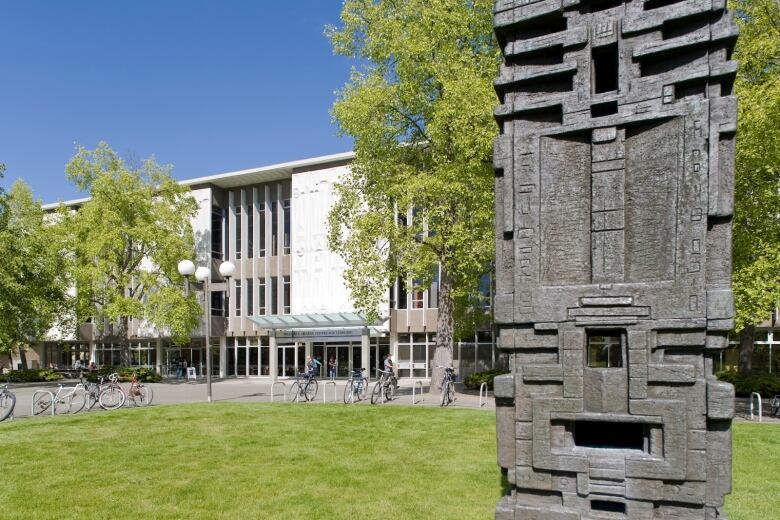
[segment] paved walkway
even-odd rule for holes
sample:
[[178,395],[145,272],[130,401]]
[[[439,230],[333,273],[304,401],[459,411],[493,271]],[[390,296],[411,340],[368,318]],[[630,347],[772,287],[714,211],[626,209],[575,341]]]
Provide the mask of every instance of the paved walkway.
[[[281,380],[275,385],[268,379],[236,379],[215,380],[212,385],[213,401],[218,402],[285,402],[285,392],[294,380]],[[193,382],[167,380],[163,382],[151,384],[154,394],[153,405],[206,402],[206,385],[204,379]],[[440,396],[438,392],[430,393],[430,382],[421,380],[423,392],[421,396],[420,391],[421,386],[412,380],[401,380],[396,398],[387,405],[411,405],[415,387],[414,404],[425,406],[439,406]],[[11,389],[18,399],[14,412],[15,418],[29,417],[31,412],[31,402],[34,392],[38,390],[46,390],[56,393],[59,385],[55,384],[40,383],[36,384],[11,385]],[[494,410],[496,406],[491,392],[488,397],[484,406],[480,406],[479,394],[469,391],[465,393],[459,384],[455,401],[450,406],[456,408],[481,408],[487,410]],[[342,403],[346,381],[336,381],[335,385],[329,382],[320,381],[315,403],[334,402]],[[370,400],[365,400],[354,405],[370,405]],[[66,387],[73,386],[76,382],[62,382]],[[295,405],[308,405],[312,403],[295,403]],[[127,388],[127,383],[122,383],[123,388]],[[369,389],[373,386],[371,382]]]

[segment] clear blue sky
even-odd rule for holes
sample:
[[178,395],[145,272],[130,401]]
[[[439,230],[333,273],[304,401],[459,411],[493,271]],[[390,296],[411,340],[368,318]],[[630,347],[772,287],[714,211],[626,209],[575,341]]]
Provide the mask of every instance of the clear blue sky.
[[64,165],[73,154],[75,142],[91,149],[102,139],[126,157],[145,158],[153,154],[160,163],[174,165],[174,176],[181,179],[351,150],[351,140],[339,137],[329,114],[335,91],[345,84],[352,61],[332,53],[329,41],[323,35],[325,24],[338,24],[341,0],[260,0],[228,1],[174,0],[112,1],[99,0],[0,1],[0,160],[9,167],[2,185],[6,187],[21,176],[32,187],[36,197],[49,202],[81,196],[64,176]]

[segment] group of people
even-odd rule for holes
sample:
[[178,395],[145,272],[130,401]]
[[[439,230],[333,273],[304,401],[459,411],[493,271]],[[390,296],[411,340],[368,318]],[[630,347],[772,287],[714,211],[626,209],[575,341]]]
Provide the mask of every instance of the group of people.
[[[307,360],[304,373],[306,377],[312,377],[317,375],[322,364],[320,361],[312,356],[307,356]],[[394,370],[394,366],[392,358],[392,354],[389,353],[384,356],[382,363],[382,369],[384,373],[394,381],[397,381]],[[331,381],[335,380],[337,369],[337,363],[335,357],[330,357],[328,363],[328,376]],[[397,386],[397,382],[393,384]]]

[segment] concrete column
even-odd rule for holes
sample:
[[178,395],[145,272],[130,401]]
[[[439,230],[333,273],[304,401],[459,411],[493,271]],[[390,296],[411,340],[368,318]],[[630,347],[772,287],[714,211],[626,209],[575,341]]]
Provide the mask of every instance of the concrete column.
[[278,369],[278,353],[277,340],[273,332],[269,337],[269,374],[272,381],[276,381],[278,376],[277,377]]
[[368,375],[370,376],[370,343],[370,336],[368,328],[363,328],[361,336],[361,368],[366,369]]
[[163,343],[162,338],[158,337],[156,341],[156,372],[162,376],[163,353],[163,349],[162,347]]
[[227,336],[221,336],[219,342],[219,378],[225,378],[227,373]]
[[[89,342],[89,350],[90,362],[92,362],[97,363],[96,356],[96,343],[94,340],[90,341]],[[44,360],[47,364],[51,360],[46,359]]]

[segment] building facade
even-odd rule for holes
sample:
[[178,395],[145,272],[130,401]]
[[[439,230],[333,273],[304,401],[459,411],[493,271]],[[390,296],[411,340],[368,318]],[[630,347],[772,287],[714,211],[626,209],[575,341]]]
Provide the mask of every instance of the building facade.
[[[439,288],[436,281],[427,290],[409,291],[397,280],[380,309],[381,321],[367,324],[356,312],[343,277],[345,263],[327,247],[327,215],[334,201],[333,186],[347,170],[355,154],[350,152],[181,181],[190,187],[199,209],[192,222],[196,249],[195,264],[212,268],[208,294],[197,295],[211,317],[212,375],[223,377],[291,377],[301,370],[309,354],[322,361],[325,376],[329,360],[335,361],[337,377],[347,377],[350,369],[362,367],[372,372],[388,352],[393,354],[399,377],[430,378],[435,340]],[[194,333],[190,345],[176,346],[161,332],[138,321],[131,323],[131,363],[135,366],[153,368],[165,376],[175,376],[184,362],[202,376],[206,366],[205,323]],[[76,338],[50,338],[36,346],[29,357],[39,366],[73,367],[77,360],[107,366],[119,364],[120,344],[106,336],[101,337],[92,323],[81,324]],[[461,377],[499,365],[492,329],[486,328],[455,344],[454,354]],[[237,267],[230,280],[220,277],[218,265],[227,260]],[[75,207],[84,200],[65,202]],[[59,205],[53,204],[44,207],[51,211]]]

